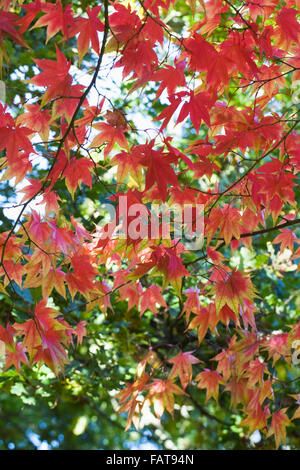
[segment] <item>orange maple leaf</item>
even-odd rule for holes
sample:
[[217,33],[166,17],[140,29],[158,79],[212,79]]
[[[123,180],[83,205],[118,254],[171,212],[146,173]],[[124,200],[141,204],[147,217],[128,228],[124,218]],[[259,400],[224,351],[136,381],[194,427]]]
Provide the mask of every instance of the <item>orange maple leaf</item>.
[[158,304],[166,308],[167,308],[167,305],[161,294],[161,289],[160,287],[153,284],[152,285],[146,288],[142,295],[141,302],[140,316],[142,316],[144,312],[148,309],[156,315],[157,313],[157,309],[156,304]]
[[218,403],[219,385],[223,383],[223,380],[221,376],[217,371],[208,369],[204,369],[204,371],[200,373],[195,377],[195,381],[199,381],[197,387],[201,389],[207,389],[206,394],[206,398],[205,402],[207,402],[210,398],[214,398]]
[[38,348],[41,344],[41,335],[38,330],[37,325],[33,319],[30,319],[25,322],[21,324],[17,323],[14,324],[14,328],[20,332],[19,334],[24,335],[24,338],[22,344],[27,350],[31,360],[36,353]]
[[174,394],[181,395],[185,395],[187,394],[170,380],[155,379],[147,388],[149,388],[149,392],[146,398],[153,404],[156,416],[160,419],[163,415],[165,408],[174,418],[174,406],[175,402],[174,398]]
[[287,408],[279,410],[273,413],[272,420],[270,427],[268,431],[267,437],[274,435],[275,439],[276,447],[278,449],[281,443],[286,443],[286,427],[292,425],[286,413]]
[[122,113],[117,110],[113,112],[107,112],[106,116],[108,123],[102,122],[93,124],[94,128],[101,131],[93,140],[89,147],[97,147],[107,143],[104,152],[104,156],[106,157],[112,149],[116,142],[119,146],[128,150],[128,143],[124,134],[124,133],[128,128],[126,121]]
[[296,236],[294,232],[288,229],[284,229],[280,230],[281,233],[274,239],[272,243],[275,244],[281,244],[280,247],[280,253],[286,248],[287,248],[291,251],[293,251],[293,247],[294,243],[300,243],[300,241]]
[[181,352],[177,355],[168,360],[168,362],[173,363],[172,369],[169,375],[169,379],[172,380],[178,375],[180,379],[181,384],[184,390],[187,387],[188,383],[192,381],[192,364],[196,364],[202,361],[191,354],[193,351],[187,352]]
[[188,326],[188,329],[191,329],[198,328],[198,344],[200,344],[204,338],[207,332],[210,325],[210,310],[204,307],[198,310],[197,316],[193,318]]

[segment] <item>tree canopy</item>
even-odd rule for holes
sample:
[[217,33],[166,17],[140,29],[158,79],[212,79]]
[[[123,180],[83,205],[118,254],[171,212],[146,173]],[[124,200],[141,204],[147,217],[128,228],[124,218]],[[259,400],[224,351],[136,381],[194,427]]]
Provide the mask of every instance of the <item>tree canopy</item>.
[[0,184],[1,188],[0,283],[0,449],[123,449],[152,447],[159,449],[298,449],[300,441],[300,281],[299,277],[300,239],[299,223],[300,119],[300,0],[186,0],[58,0],[54,1],[0,0]]

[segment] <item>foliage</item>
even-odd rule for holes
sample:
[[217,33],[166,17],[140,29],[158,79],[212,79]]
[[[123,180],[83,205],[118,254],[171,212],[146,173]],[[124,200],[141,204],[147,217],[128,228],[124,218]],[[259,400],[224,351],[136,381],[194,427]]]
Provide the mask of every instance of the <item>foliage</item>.
[[[253,2],[221,0],[122,0],[97,2],[82,0],[31,1],[0,0],[0,64],[2,68],[0,116],[1,214],[0,255],[0,397],[1,448],[31,448],[45,441],[50,448],[82,449],[143,447],[195,449],[299,448],[300,425],[299,362],[300,336],[300,289],[299,276],[300,240],[298,208],[300,159],[299,142],[300,1],[257,0]],[[177,236],[184,223],[172,218],[170,237],[165,236],[165,218],[159,215],[156,236],[151,229],[152,205],[163,205],[165,211],[190,207],[193,215],[187,227],[192,233],[203,215],[203,230],[197,233],[197,245],[190,245],[187,231]],[[114,207],[125,238],[107,215],[107,203]],[[123,201],[128,205],[124,218]]]

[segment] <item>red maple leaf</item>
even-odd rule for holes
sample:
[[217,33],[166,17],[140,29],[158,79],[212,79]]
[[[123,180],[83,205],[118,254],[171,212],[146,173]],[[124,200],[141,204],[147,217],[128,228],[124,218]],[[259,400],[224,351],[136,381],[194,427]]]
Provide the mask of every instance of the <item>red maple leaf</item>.
[[46,43],[56,34],[60,31],[62,32],[64,38],[67,39],[70,37],[70,28],[74,26],[73,11],[71,5],[67,5],[64,9],[61,2],[57,0],[55,4],[44,2],[40,2],[40,10],[46,15],[41,16],[34,25],[31,29],[39,27],[47,26],[47,36]]
[[300,32],[300,25],[296,17],[298,13],[296,9],[290,8],[282,8],[279,12],[277,16],[276,21],[280,31],[280,41],[281,45],[285,47],[289,47],[290,43],[293,41],[298,44]]
[[30,83],[39,86],[48,88],[42,97],[41,106],[43,106],[55,97],[62,96],[67,96],[69,88],[72,82],[72,78],[69,72],[71,64],[60,50],[59,50],[55,44],[57,57],[57,61],[44,59],[35,60],[35,64],[44,71],[30,79]]
[[237,315],[239,314],[239,306],[243,307],[244,299],[252,300],[255,295],[255,291],[250,279],[250,278],[243,273],[235,269],[230,273],[217,269],[214,271],[215,279],[215,284],[213,291],[215,294],[215,302],[217,314],[219,314],[220,310],[226,305]]
[[98,17],[101,10],[101,6],[96,6],[92,8],[88,7],[86,11],[88,18],[81,18],[83,17],[76,18],[74,26],[72,30],[72,35],[80,33],[77,40],[77,45],[79,56],[79,64],[84,56],[87,52],[89,48],[90,43],[96,54],[99,54],[99,43],[98,32],[104,31],[104,26]]
[[184,86],[186,82],[185,80],[184,69],[186,65],[185,61],[175,62],[175,68],[169,65],[165,65],[165,67],[155,72],[152,77],[152,80],[157,81],[163,81],[159,87],[156,96],[156,100],[160,95],[166,87],[169,95],[173,94],[178,86]]
[[167,197],[167,188],[168,184],[177,187],[178,183],[177,177],[171,165],[174,160],[167,155],[160,151],[154,150],[153,147],[154,142],[152,140],[150,143],[137,147],[140,152],[142,157],[141,160],[141,164],[146,167],[146,175],[145,190],[149,189],[155,184],[157,185],[158,191],[162,201],[164,202]]
[[91,188],[92,184],[92,176],[91,171],[94,166],[93,162],[87,158],[83,157],[77,159],[73,156],[70,161],[67,165],[63,174],[65,178],[67,189],[74,198],[74,193],[77,187],[82,182]]

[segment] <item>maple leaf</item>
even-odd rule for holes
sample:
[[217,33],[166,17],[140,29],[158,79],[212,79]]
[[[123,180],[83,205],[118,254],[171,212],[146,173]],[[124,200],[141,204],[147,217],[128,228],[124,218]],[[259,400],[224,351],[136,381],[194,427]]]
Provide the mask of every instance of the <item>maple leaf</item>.
[[186,313],[186,318],[188,322],[191,312],[195,313],[199,312],[200,308],[200,303],[199,299],[200,289],[196,288],[191,287],[191,288],[185,290],[183,294],[187,295],[187,299],[184,303],[181,313],[182,314]]
[[282,8],[279,12],[277,16],[276,21],[280,31],[280,43],[283,43],[284,47],[288,47],[291,42],[293,41],[297,44],[299,40],[300,30],[300,25],[296,18],[297,10],[290,8]]
[[186,48],[182,55],[185,59],[187,56],[189,65],[192,70],[198,70],[200,71],[207,70],[210,64],[214,63],[217,53],[215,49],[212,44],[211,44],[200,35],[194,32],[189,38],[184,39],[183,43]]
[[[235,324],[239,326],[239,319],[236,313],[226,304],[221,308],[221,309],[217,316],[218,319],[222,322],[228,326],[231,320],[234,324]],[[239,308],[240,313],[242,310],[241,305]],[[216,311],[216,306],[215,309]]]
[[25,112],[17,117],[16,122],[17,124],[24,125],[38,133],[41,137],[43,141],[47,141],[49,133],[51,121],[51,115],[48,110],[41,110],[40,106],[36,103],[34,104],[28,104],[24,106]]
[[261,387],[263,384],[264,379],[264,375],[269,373],[267,369],[267,365],[265,362],[261,362],[257,357],[255,360],[250,362],[248,367],[247,374],[249,378],[248,384],[249,388],[252,388],[258,381]]
[[287,248],[292,251],[293,251],[293,247],[294,243],[300,243],[300,241],[296,236],[294,232],[288,229],[282,229],[280,230],[281,234],[279,235],[274,239],[272,243],[276,244],[280,243],[280,253],[286,248]]
[[154,142],[152,141],[147,144],[141,146],[137,149],[141,152],[141,164],[147,168],[146,173],[145,190],[149,189],[155,184],[157,184],[158,189],[162,202],[166,201],[167,195],[167,188],[168,184],[174,186],[178,186],[178,182],[177,177],[173,169],[170,165],[173,161],[165,154],[160,151],[153,150],[153,146]]
[[6,156],[10,165],[16,162],[20,164],[20,160],[18,158],[20,154],[19,151],[22,150],[29,154],[34,151],[31,143],[28,137],[32,134],[32,130],[24,126],[15,125],[12,122],[12,125],[8,125],[4,127],[0,126],[0,136],[1,140],[0,145],[0,150],[6,149]]
[[76,18],[74,26],[72,29],[72,35],[79,33],[77,41],[77,45],[79,56],[79,66],[82,60],[82,59],[89,49],[90,43],[96,54],[99,54],[99,43],[98,32],[104,31],[104,26],[98,17],[101,10],[101,6],[96,6],[92,8],[88,7],[86,11],[88,18]]
[[52,212],[57,215],[58,215],[59,209],[59,204],[60,198],[55,191],[46,190],[44,194],[43,195],[42,200],[40,204],[45,204],[45,213],[46,217]]
[[164,68],[160,69],[153,74],[152,80],[157,81],[162,81],[161,85],[160,85],[156,94],[156,100],[160,95],[166,87],[169,95],[173,94],[178,86],[184,86],[186,82],[185,80],[184,69],[187,64],[183,61],[179,62],[175,62],[175,68],[169,65],[165,65]]
[[[16,186],[19,182],[25,178],[28,173],[32,171],[32,165],[29,159],[29,155],[25,152],[20,151],[17,153],[17,157],[14,161],[10,162],[7,161],[7,167],[1,177],[0,181],[11,180],[11,181],[15,178],[14,186]],[[3,164],[3,169],[5,168],[5,164]]]
[[223,383],[223,380],[220,374],[216,371],[208,369],[205,369],[194,378],[198,382],[197,387],[201,389],[206,389],[206,398],[205,402],[207,402],[210,398],[214,398],[218,403],[219,385]]
[[79,252],[72,255],[71,259],[71,263],[73,268],[73,272],[67,273],[66,276],[66,280],[72,297],[79,291],[84,294],[86,294],[94,288],[94,279],[97,274],[97,271],[91,262],[91,258],[88,254]]
[[139,152],[136,152],[134,147],[128,152],[122,152],[116,155],[111,159],[110,163],[117,166],[117,181],[120,183],[124,182],[129,176],[130,180],[134,182],[137,186],[141,186],[143,181],[143,177],[142,170],[143,166],[141,163],[141,156]]
[[224,390],[225,391],[230,391],[231,396],[230,399],[230,405],[232,408],[236,408],[240,403],[245,405],[248,401],[247,379],[239,378],[235,376],[231,379],[231,380],[226,386]]
[[85,229],[83,225],[79,222],[72,216],[71,217],[71,222],[75,229],[75,233],[78,240],[80,244],[85,240],[91,240],[91,236],[89,232]]
[[252,403],[251,406],[246,407],[245,411],[247,416],[241,423],[241,425],[249,427],[249,433],[251,434],[257,430],[265,429],[267,425],[267,419],[270,414],[269,408],[268,406],[262,407],[256,399],[255,403]]
[[273,334],[268,338],[264,340],[263,348],[268,351],[269,357],[273,359],[273,366],[282,356],[286,361],[291,362],[289,357],[290,353],[290,349],[288,343],[288,333],[281,334]]
[[85,125],[90,125],[94,120],[100,113],[105,99],[103,98],[98,106],[88,106],[90,105],[85,106],[85,108],[83,112],[83,117],[75,121],[75,126],[80,127],[87,126]]
[[125,430],[126,432],[130,427],[132,422],[137,430],[138,429],[140,418],[141,408],[142,410],[143,404],[138,399],[132,398],[132,399],[127,401],[119,408],[118,413],[128,412],[128,415]]
[[225,382],[227,382],[234,372],[233,366],[236,358],[236,354],[233,349],[234,344],[235,346],[236,340],[236,336],[233,336],[230,341],[230,343],[227,349],[224,349],[211,360],[216,361],[218,362],[217,371],[217,372],[221,373],[223,377]]
[[34,196],[38,195],[42,187],[42,184],[40,180],[30,179],[28,179],[29,183],[29,184],[19,191],[20,193],[24,193],[24,195],[21,201],[22,204],[25,201],[31,200]]
[[187,387],[188,383],[192,381],[192,364],[196,364],[201,362],[199,359],[192,355],[193,350],[188,352],[181,352],[175,356],[168,360],[168,362],[173,363],[172,369],[169,375],[169,379],[172,380],[178,375],[180,379],[181,384],[184,390]]
[[277,450],[282,442],[283,443],[286,444],[286,427],[292,425],[292,424],[286,414],[287,407],[274,412],[272,416],[272,419],[270,427],[267,434],[267,437],[274,435],[275,439],[276,447]]
[[271,16],[272,13],[276,6],[276,1],[272,0],[257,0],[256,2],[252,4],[252,3],[248,5],[250,17],[256,22],[257,16],[262,16],[267,17]]
[[124,404],[119,408],[118,413],[128,412],[128,416],[125,430],[127,430],[130,428],[132,422],[137,429],[138,427],[140,417],[140,413],[144,403],[140,401],[139,396],[139,392],[143,391],[149,379],[148,374],[144,373],[132,384],[127,383],[125,388],[118,393],[115,397],[119,399],[120,403]]
[[117,394],[116,393],[115,398],[118,398],[120,403],[122,403],[128,399],[132,394],[134,398],[135,398],[139,392],[141,392],[145,387],[149,379],[149,375],[145,373],[144,373],[133,383],[126,383],[126,387]]
[[275,223],[282,209],[284,202],[288,202],[293,205],[295,204],[295,195],[293,190],[294,182],[294,177],[292,173],[284,171],[284,165],[279,160],[272,158],[272,161],[267,163],[258,169],[255,175],[251,175],[250,178],[253,183],[252,189],[253,199],[256,205],[260,204],[262,202],[267,209],[267,213],[272,213],[272,215]]
[[[158,17],[154,18],[153,19],[150,15],[147,19],[146,23],[140,32],[139,37],[139,38],[148,40],[152,45],[153,47],[157,42],[162,46],[163,46],[164,38],[164,33],[163,29],[165,26],[164,22]],[[175,59],[175,67],[177,62]]]
[[51,233],[51,229],[47,223],[43,221],[42,220],[40,214],[36,211],[32,211],[31,215],[29,220],[25,225],[33,240],[37,242],[38,243],[40,242],[45,243],[48,239],[49,238]]
[[240,310],[240,314],[243,320],[244,326],[247,330],[249,325],[253,326],[252,327],[255,331],[257,330],[254,313],[256,309],[255,305],[253,303],[246,299],[244,299],[244,305],[243,310],[241,307]]
[[209,246],[207,246],[207,253],[210,259],[212,260],[214,264],[220,264],[221,266],[223,259],[224,261],[224,256],[220,253],[215,250]]
[[[142,5],[105,4],[103,9],[80,2],[80,8],[62,0],[23,2],[0,0],[0,62],[10,54],[12,41],[20,49],[17,78],[24,82],[14,98],[13,74],[0,81],[0,98],[4,103],[6,90],[8,105],[0,105],[0,177],[9,193],[18,192],[19,213],[8,226],[5,216],[0,237],[0,291],[8,307],[7,318],[24,318],[24,322],[0,327],[0,350],[5,369],[46,364],[58,375],[68,362],[68,350],[76,344],[81,345],[88,325],[83,320],[72,328],[58,310],[72,312],[67,305],[77,297],[75,308],[86,309],[86,318],[100,320],[94,312],[120,311],[132,327],[138,343],[137,348],[127,348],[129,368],[132,360],[137,360],[136,377],[118,395],[121,413],[128,412],[126,428],[138,425],[143,407],[153,405],[158,419],[166,409],[173,417],[176,394],[186,396],[185,391],[192,380],[192,365],[200,363],[188,346],[191,329],[195,330],[204,356],[207,348],[222,346],[213,360],[217,365],[215,370],[205,369],[197,375],[198,388],[206,391],[206,402],[212,398],[217,402],[220,385],[228,392],[230,405],[246,416],[240,424],[252,432],[260,430],[269,436],[274,434],[277,448],[285,440],[287,427],[300,417],[298,394],[290,411],[277,409],[278,402],[290,404],[289,394],[296,386],[294,382],[281,387],[283,366],[290,368],[300,334],[300,323],[288,326],[287,332],[268,330],[262,321],[255,323],[255,290],[249,272],[266,266],[263,243],[251,243],[258,235],[271,236],[274,230],[281,230],[273,242],[281,251],[293,251],[298,235],[287,226],[296,224],[296,184],[300,167],[299,136],[288,106],[273,106],[273,101],[281,103],[281,91],[285,90],[284,104],[298,103],[300,25],[298,20],[300,0],[259,0],[236,7],[220,0],[187,0],[189,17],[169,22],[175,0],[145,0]],[[92,199],[96,194],[94,168],[103,191],[117,189],[110,198],[117,207],[116,216],[120,218],[122,196],[127,198],[128,218],[123,217],[117,227],[112,222],[98,228],[93,222],[100,214],[83,210],[84,226],[73,217],[84,194],[69,207],[61,192],[64,183],[72,198],[80,184]],[[199,205],[204,207],[205,250],[194,253],[178,240],[175,225],[169,238],[165,237],[167,225],[163,217],[173,210],[173,203],[181,208],[186,204]],[[39,73],[30,61],[22,35],[25,31],[33,48],[38,27],[44,28],[38,35],[48,45],[52,38],[73,39],[67,48],[69,60],[56,46],[56,60],[36,60]],[[163,328],[179,299],[180,342],[161,337],[158,326]],[[241,245],[258,254],[257,263],[247,262],[246,273],[235,267],[234,253]],[[155,235],[151,229],[149,204],[166,201]],[[98,106],[90,106],[88,100],[96,90],[100,70],[109,82],[98,94]],[[41,294],[43,298],[27,316],[21,302]],[[291,270],[291,263],[300,256],[300,248],[296,248],[278,274]],[[112,69],[121,66],[121,75],[131,83],[115,84]],[[91,80],[83,86],[72,80],[84,78],[85,72],[91,73]],[[146,123],[148,110],[153,121],[161,120],[157,128]],[[263,293],[264,276],[261,271],[259,278],[253,277]],[[48,300],[54,289],[56,309],[49,307]],[[140,346],[151,341],[148,351],[145,357]],[[109,79],[122,93],[112,94]],[[168,38],[174,43],[161,57]],[[119,229],[128,232],[125,240],[119,240]],[[135,204],[142,204],[139,218],[133,209]],[[112,52],[115,57],[109,65],[104,57]],[[128,230],[131,226],[140,231],[137,238]],[[14,290],[23,294],[8,302]],[[110,314],[105,323],[121,320]],[[274,414],[268,430],[270,408]],[[15,185],[27,177],[21,189]],[[164,376],[168,367],[171,371],[168,379]],[[88,371],[90,361],[82,361]],[[169,347],[180,353],[167,353]],[[276,225],[278,217],[286,223]],[[150,312],[160,317],[151,320]],[[103,146],[104,162],[99,154]],[[184,279],[184,303],[181,298]],[[176,10],[184,12],[178,2]],[[145,133],[147,141],[139,142]]]
[[147,386],[149,390],[148,394],[146,398],[153,404],[155,413],[157,418],[161,418],[166,408],[173,418],[174,416],[174,406],[175,402],[174,398],[174,394],[181,395],[185,395],[187,394],[170,380],[155,379],[152,383]]
[[145,311],[149,310],[154,313],[155,316],[157,313],[157,309],[156,304],[158,304],[163,307],[167,308],[167,305],[161,294],[161,289],[160,287],[155,285],[156,284],[151,284],[150,286],[146,288],[142,295],[141,301],[140,316],[142,316]]
[[80,321],[77,325],[75,331],[74,329],[74,334],[75,334],[77,338],[77,342],[78,344],[82,344],[83,337],[85,337],[87,333],[86,330],[86,322],[84,321]]
[[117,11],[110,15],[110,26],[112,30],[115,37],[120,44],[125,43],[130,39],[131,39],[134,34],[138,32],[142,25],[141,21],[139,17],[136,12],[131,10],[131,5],[126,6],[121,4],[114,4],[113,8]]
[[71,64],[60,50],[59,50],[55,44],[56,49],[57,61],[44,59],[35,60],[35,64],[44,71],[29,80],[32,84],[43,87],[48,87],[42,98],[41,103],[42,107],[54,98],[60,96],[67,96],[69,88],[72,82],[72,78],[69,71]]
[[236,359],[235,363],[236,373],[242,374],[245,368],[249,366],[249,361],[253,360],[259,351],[259,347],[262,345],[262,341],[259,337],[256,332],[252,332],[248,331],[240,332],[241,339],[235,343],[232,349],[236,355]]
[[216,276],[215,284],[213,290],[216,296],[215,301],[217,315],[220,311],[226,304],[237,316],[239,313],[239,306],[243,308],[244,300],[245,299],[252,301],[255,294],[255,290],[249,277],[242,272],[235,269],[230,273],[219,271],[215,272]]
[[182,122],[187,116],[189,114],[194,127],[198,134],[200,127],[202,121],[204,121],[207,126],[210,126],[210,119],[209,115],[208,108],[211,104],[211,100],[206,92],[199,92],[195,94],[192,90],[189,95],[189,102],[184,102],[178,117],[177,122],[178,123]]
[[225,237],[224,238],[225,243],[227,247],[233,237],[239,240],[243,223],[241,219],[241,215],[237,208],[233,207],[229,204],[225,204],[223,208],[218,207],[212,209],[207,225],[206,231],[208,236],[208,243],[210,242],[217,229],[219,229],[219,233],[221,237]]
[[25,273],[26,269],[24,266],[19,263],[15,262],[12,260],[8,260],[4,262],[3,263],[3,267],[0,268],[0,275],[1,277],[4,273],[5,274],[4,283],[3,281],[4,287],[6,287],[12,280],[18,284],[20,288],[22,285],[22,278]]
[[39,27],[47,26],[47,36],[46,43],[56,34],[60,31],[62,32],[64,38],[67,39],[70,37],[69,33],[70,29],[74,25],[73,12],[71,5],[66,5],[64,10],[62,3],[58,0],[54,4],[46,2],[41,2],[39,11],[41,11],[46,14],[39,18],[35,24],[31,29]]
[[160,128],[161,131],[167,126],[171,119],[174,113],[177,109],[182,103],[182,98],[186,96],[188,92],[182,91],[181,92],[175,93],[167,97],[169,98],[170,104],[154,119],[156,120],[160,120],[164,119],[164,121]]
[[[2,44],[2,39],[3,33],[8,35],[15,40],[14,41],[23,46],[27,46],[23,38],[20,33],[22,33],[22,31],[17,31],[15,27],[17,17],[18,16],[13,13],[4,11],[0,11],[0,41]],[[3,51],[0,52],[3,53]]]
[[193,329],[197,328],[198,329],[197,333],[198,337],[198,344],[200,344],[206,335],[207,332],[210,325],[210,313],[208,309],[203,307],[204,308],[200,308],[197,314],[188,325],[188,329]]
[[[6,259],[10,259],[17,258],[21,255],[22,251],[21,252],[22,247],[17,241],[15,236],[12,235],[12,236],[7,239],[7,236],[9,232],[3,232],[0,236],[0,252],[3,257],[4,261]],[[3,245],[6,240],[6,246],[3,254]]]
[[3,371],[5,371],[10,367],[13,365],[20,374],[21,364],[22,363],[26,365],[29,366],[29,362],[27,357],[26,354],[26,349],[23,345],[22,342],[18,342],[15,346],[15,350],[13,351],[9,351],[6,357],[6,360],[4,366]]
[[[58,97],[54,102],[52,110],[52,119],[56,119],[59,117],[64,117],[69,124],[75,112],[83,93],[84,87],[83,85],[78,84],[67,87],[69,88],[65,90],[64,96]],[[78,136],[84,133],[84,129],[77,129],[76,135]],[[89,104],[85,98],[84,105],[86,106]]]
[[42,293],[44,298],[49,298],[50,295],[53,289],[54,287],[58,293],[63,297],[66,298],[65,282],[64,284],[66,274],[59,268],[53,269],[52,266],[48,273],[43,276],[42,281]]
[[[138,308],[139,302],[141,295],[142,287],[140,283],[133,283],[135,284],[121,285],[119,289],[120,300],[127,300],[128,304],[128,311],[134,307]],[[114,286],[119,284],[120,279],[121,278],[117,279],[116,280],[118,284],[114,284]]]
[[41,11],[43,1],[39,0],[35,0],[27,5],[22,5],[22,9],[24,9],[27,13],[20,19],[16,21],[16,24],[20,25],[19,33],[24,33],[28,28],[31,23],[35,18],[40,11]]
[[93,162],[87,158],[83,157],[77,159],[73,156],[69,162],[68,162],[66,167],[64,171],[64,175],[66,183],[68,190],[74,199],[74,194],[76,189],[82,182],[91,188],[92,184],[92,176],[91,171],[94,166]]
[[162,362],[159,358],[158,354],[151,348],[153,347],[149,347],[149,350],[145,357],[138,363],[136,371],[137,371],[137,375],[138,377],[142,377],[145,372],[145,370],[148,363],[151,366],[152,370],[158,369],[162,366]]
[[[44,362],[58,375],[59,370],[64,370],[64,364],[68,362],[67,352],[63,346],[63,343],[69,343],[70,339],[66,331],[73,329],[64,321],[58,319],[59,312],[53,308],[47,307],[47,300],[43,299],[35,306],[34,315],[34,323],[41,339],[41,344],[34,344],[30,343],[32,356],[34,349],[33,363]],[[32,335],[27,338],[29,332],[26,328],[25,333],[27,332],[26,341],[30,341],[32,338],[36,343],[38,336],[35,330],[31,331],[34,325],[30,324],[30,334]]]
[[49,330],[46,334],[42,334],[42,346],[39,346],[33,360],[33,364],[34,363],[44,362],[50,368],[58,375],[59,371],[64,371],[64,365],[69,362],[68,356],[66,351],[60,342],[61,336],[57,331]]
[[9,351],[14,351],[15,345],[14,336],[16,335],[17,331],[14,325],[10,325],[8,322],[5,328],[1,325],[0,326],[0,341],[4,342],[6,347]]
[[154,248],[152,259],[152,265],[156,266],[156,269],[160,272],[165,276],[165,280],[163,288],[169,282],[173,287],[179,297],[181,297],[181,291],[182,277],[184,276],[188,277],[190,274],[183,265],[180,258],[177,253],[176,248],[170,248],[162,246]]
[[104,150],[104,155],[105,157],[109,154],[113,147],[116,142],[119,146],[128,150],[128,143],[124,134],[127,129],[128,128],[121,125],[121,127],[116,127],[106,123],[102,122],[100,123],[93,124],[94,128],[101,131],[93,140],[90,147],[98,147],[106,143],[107,144]]
[[37,325],[33,319],[30,319],[25,322],[21,324],[15,323],[14,328],[20,332],[20,334],[24,335],[24,339],[23,339],[22,343],[28,352],[31,361],[37,351],[37,348],[41,345],[42,341],[41,339],[41,335],[37,327]]
[[[196,178],[200,178],[205,175],[209,176],[208,177],[212,176],[214,170],[220,172],[220,168],[218,167],[216,163],[212,162],[209,158],[200,155],[198,161],[194,163],[194,174]],[[192,153],[196,153],[197,154],[201,152],[201,149],[197,150],[192,150]]]
[[35,307],[34,311],[34,315],[36,320],[37,327],[40,332],[45,332],[48,330],[63,329],[66,327],[62,327],[56,319],[59,314],[59,312],[51,307],[47,307],[47,299],[42,299]]
[[[159,130],[163,130],[167,125],[175,112],[180,105],[183,105],[177,119],[176,124],[181,122],[189,115],[196,131],[198,133],[202,120],[210,127],[210,119],[208,111],[208,106],[212,105],[211,100],[206,92],[200,92],[196,93],[193,91],[188,92],[182,91],[172,94],[168,98],[171,104],[160,113],[155,119],[156,120],[165,119]],[[189,97],[189,101],[184,101],[182,100]]]
[[[152,74],[154,70],[158,65],[158,59],[156,54],[153,49],[153,44],[152,40],[147,39],[143,38],[142,40],[138,40],[130,43],[128,47],[124,48],[121,59],[117,62],[116,67],[123,67],[123,71],[122,75],[124,79],[125,77],[133,72],[133,77],[138,79],[136,84],[134,84],[134,88],[135,88],[151,79]],[[140,57],[138,61],[136,61],[136,57]]]
[[158,15],[159,13],[159,7],[160,7],[167,10],[169,9],[170,5],[175,3],[175,0],[145,0],[144,7],[148,10],[155,14],[153,15]]

